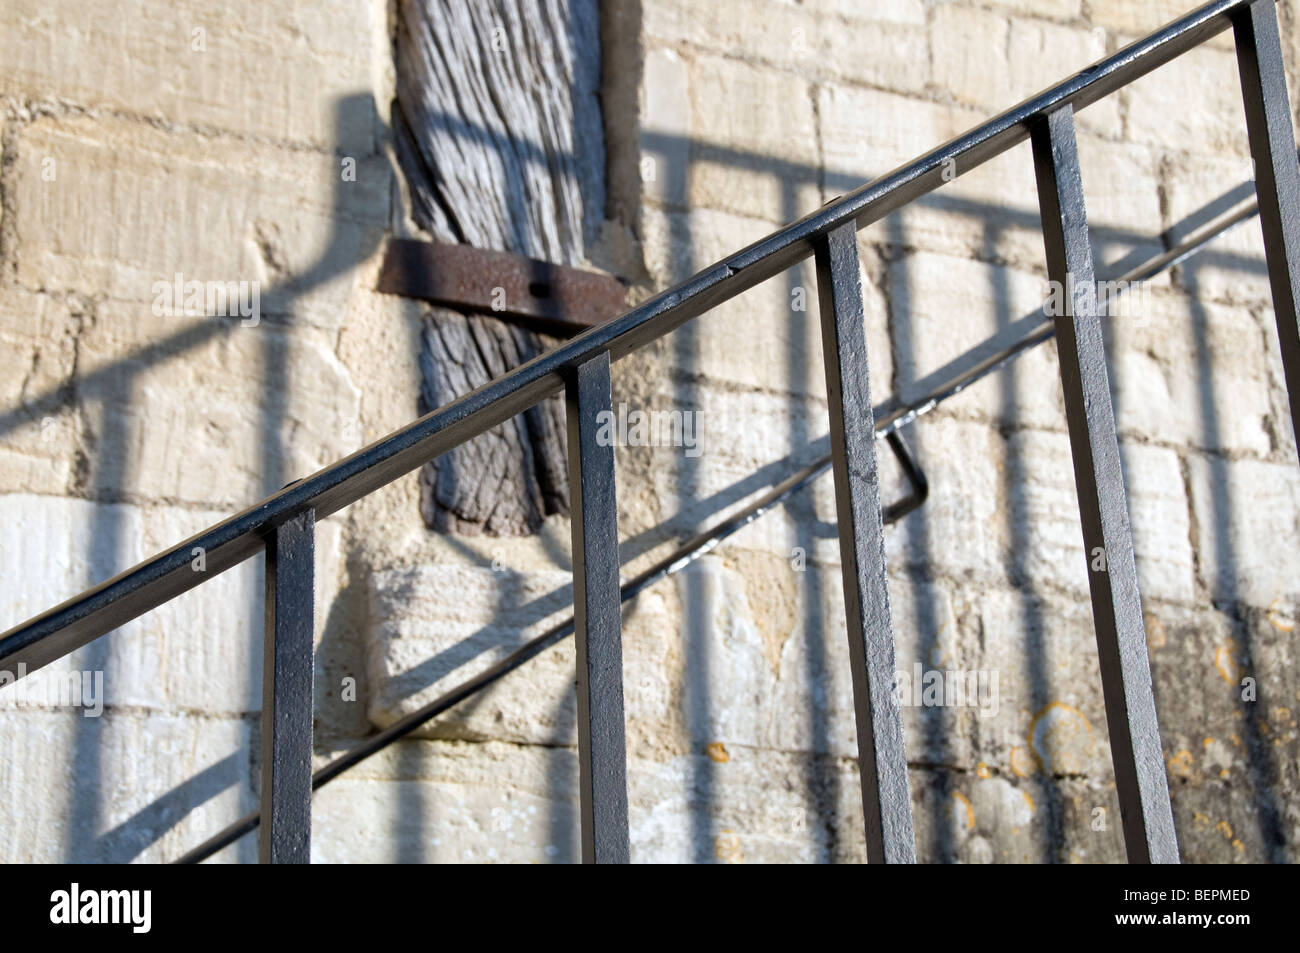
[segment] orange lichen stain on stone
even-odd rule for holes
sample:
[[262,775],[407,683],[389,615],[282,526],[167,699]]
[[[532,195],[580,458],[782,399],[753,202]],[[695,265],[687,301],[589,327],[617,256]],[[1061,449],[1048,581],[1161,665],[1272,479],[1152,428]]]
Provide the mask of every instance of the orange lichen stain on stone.
[[1027,791],[1022,790],[1021,793],[1031,813],[1035,810],[1035,802]]
[[1193,821],[1199,827],[1208,827],[1210,824],[1210,818],[1206,815],[1198,811],[1199,812],[1194,812]]
[[1237,685],[1240,681],[1242,670],[1234,657],[1237,646],[1235,640],[1228,638],[1225,645],[1216,648],[1214,658],[1215,666],[1223,680],[1231,685]]
[[1220,774],[1220,778],[1225,780],[1229,778],[1230,774],[1229,769],[1221,769]]
[[725,763],[730,760],[730,756],[726,749],[724,744],[720,742],[714,742],[706,745],[706,754],[714,761],[720,763]]
[[1229,737],[1230,742],[1235,746],[1240,747],[1242,742],[1240,738],[1237,734],[1233,733]]
[[1271,713],[1274,721],[1280,724],[1289,724],[1292,720],[1292,712],[1288,708],[1280,706],[1275,706]]
[[724,863],[739,864],[743,863],[740,838],[733,830],[721,830],[715,839],[715,856]]
[[1208,748],[1214,742],[1214,738],[1206,737],[1203,741],[1203,747]]
[[1186,779],[1191,776],[1193,768],[1193,761],[1191,753],[1187,749],[1182,749],[1174,755],[1168,761],[1168,767],[1170,772],[1181,778]]
[[1240,854],[1244,854],[1244,843],[1239,839],[1235,839],[1232,841],[1232,845],[1236,850]]
[[1266,612],[1266,616],[1271,624],[1279,631],[1284,632],[1291,632],[1294,628],[1294,622],[1283,611],[1279,609],[1279,604],[1282,600],[1279,596],[1271,603]]
[[1029,776],[1035,772],[1037,765],[1035,757],[1029,747],[1017,746],[1009,752],[1009,765],[1012,772],[1018,777],[1024,778]]
[[968,829],[973,829],[975,825],[975,818],[973,808],[968,798],[960,792],[953,792],[952,797],[964,807],[966,820]]
[[1163,648],[1167,643],[1168,639],[1163,625],[1155,614],[1151,612],[1145,612],[1144,619],[1148,650],[1153,652]]
[[1229,841],[1233,840],[1233,831],[1231,825],[1225,820],[1221,820],[1216,824],[1215,829]]
[[975,772],[977,777],[981,779],[988,779],[991,775],[990,769],[988,768],[987,764],[981,761],[976,765]]
[[1028,741],[1038,761],[1055,774],[1088,774],[1096,745],[1095,737],[1090,722],[1080,710],[1061,701],[1053,701],[1042,708],[1034,717],[1028,729]]

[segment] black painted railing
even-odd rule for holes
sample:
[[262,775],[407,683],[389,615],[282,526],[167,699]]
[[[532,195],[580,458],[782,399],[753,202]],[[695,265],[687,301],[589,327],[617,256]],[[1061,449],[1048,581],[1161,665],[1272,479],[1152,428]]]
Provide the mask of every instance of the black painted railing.
[[[261,809],[246,830],[261,822],[261,860],[300,863],[309,859],[311,791],[377,748],[311,773],[312,721],[313,544],[315,522],[562,390],[566,393],[573,509],[574,632],[577,641],[582,852],[588,862],[629,860],[620,604],[631,583],[620,587],[613,448],[596,439],[596,414],[611,409],[610,364],[689,320],[811,256],[816,261],[830,411],[830,461],[835,481],[868,857],[873,862],[912,862],[915,852],[901,714],[892,686],[895,670],[875,445],[879,426],[871,404],[856,231],[1023,141],[1032,141],[1050,279],[1067,292],[1054,321],[1086,552],[1104,554],[1089,577],[1107,717],[1128,857],[1135,862],[1179,861],[1162,757],[1106,365],[1074,128],[1074,113],[1230,27],[1234,32],[1262,227],[1293,423],[1300,419],[1300,319],[1294,294],[1300,267],[1300,179],[1273,0],[1216,0],[992,120],[753,244],[671,289],[184,542],[0,636],[0,665],[35,671],[264,549],[267,557]],[[996,363],[1051,335],[1038,329]],[[790,492],[816,475],[798,475],[776,489]],[[206,552],[205,572],[190,565],[195,547]],[[717,543],[704,538],[691,553]]]

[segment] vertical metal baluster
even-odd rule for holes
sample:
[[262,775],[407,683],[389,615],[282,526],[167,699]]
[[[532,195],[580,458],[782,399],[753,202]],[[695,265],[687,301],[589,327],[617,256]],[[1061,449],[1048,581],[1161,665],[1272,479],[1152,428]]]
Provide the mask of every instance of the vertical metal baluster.
[[915,846],[901,713],[895,689],[895,651],[891,623],[872,407],[869,387],[864,314],[855,225],[848,222],[814,244],[830,415],[831,441],[865,821],[868,860],[872,863],[915,863]]
[[1072,108],[1068,105],[1035,122],[1031,133],[1049,277],[1062,291],[1063,310],[1054,317],[1061,374],[1086,554],[1106,713],[1127,852],[1130,862],[1178,863],[1178,853],[1155,706],[1115,422],[1113,415],[1074,125]]
[[1254,159],[1257,196],[1293,426],[1300,449],[1300,310],[1297,306],[1296,289],[1300,282],[1300,174],[1280,42],[1274,0],[1259,0],[1234,15],[1233,23],[1251,152]]
[[265,588],[265,617],[261,754],[261,828],[259,838],[259,860],[263,863],[310,863],[310,851],[313,703],[314,564],[314,510],[310,509],[277,527],[266,539]]
[[567,424],[570,482],[576,648],[582,857],[585,863],[628,863],[629,845],[621,635],[621,610],[614,453],[613,440],[598,441],[601,413],[611,414],[610,357],[607,352],[572,370],[566,385]]

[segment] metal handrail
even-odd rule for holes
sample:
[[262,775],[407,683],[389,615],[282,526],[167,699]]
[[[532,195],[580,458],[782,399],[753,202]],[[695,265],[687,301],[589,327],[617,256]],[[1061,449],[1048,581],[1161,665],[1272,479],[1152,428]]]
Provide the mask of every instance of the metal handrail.
[[[1043,320],[1008,346],[969,367],[952,374],[920,398],[904,403],[887,401],[875,412],[876,436],[887,440],[911,489],[907,496],[885,508],[882,519],[889,525],[923,505],[930,490],[924,472],[900,438],[900,430],[1056,335],[1050,320]],[[314,772],[311,787],[315,790],[526,664],[530,660],[575,633],[572,614],[481,671],[365,739]],[[752,503],[687,540],[621,586],[620,602],[628,602],[653,585],[681,571],[733,535],[786,502],[830,470],[832,455],[826,454],[785,477]],[[1259,214],[1257,200],[1218,216],[1194,231],[1192,236],[1111,279],[1123,288],[1150,280],[1193,256],[1207,245]],[[259,827],[260,811],[249,812],[174,861],[178,864],[200,863]],[[1166,235],[1178,234],[1183,223],[1168,228]],[[1233,190],[1205,207],[1213,207],[1232,195]],[[1199,212],[1191,214],[1184,223],[1199,216]]]
[[[267,548],[267,667],[263,679],[262,860],[303,861],[309,856],[311,719],[311,582],[314,523],[562,390],[567,394],[573,506],[575,629],[578,635],[579,783],[584,860],[619,862],[629,859],[613,448],[601,442],[594,420],[610,403],[610,363],[811,256],[817,263],[841,549],[869,860],[910,863],[915,857],[900,711],[891,691],[893,649],[865,346],[855,232],[1025,140],[1031,138],[1050,278],[1066,287],[1078,283],[1055,322],[1085,544],[1108,557],[1089,579],[1125,839],[1131,860],[1178,861],[1141,622],[1141,611],[1096,301],[1087,299],[1094,277],[1072,114],[1232,26],[1234,30],[1268,262],[1294,424],[1300,424],[1300,320],[1294,292],[1300,280],[1300,180],[1273,0],[1215,0],[961,136],[766,237],[653,298],[126,572],[0,635],[0,661],[30,673]],[[196,548],[205,554],[206,572],[190,567]]]
[[[500,424],[563,389],[565,373],[604,352],[614,361],[813,255],[813,242],[848,222],[861,229],[1029,138],[1030,121],[1062,106],[1085,107],[1227,28],[1231,12],[1248,5],[1249,0],[1216,0],[919,158],[837,199],[603,325],[597,326],[506,374],[152,558],[0,635],[0,666],[23,666],[31,673],[259,552],[267,532],[310,507],[321,520],[438,456]],[[190,569],[195,547],[204,550],[208,571],[201,574]]]

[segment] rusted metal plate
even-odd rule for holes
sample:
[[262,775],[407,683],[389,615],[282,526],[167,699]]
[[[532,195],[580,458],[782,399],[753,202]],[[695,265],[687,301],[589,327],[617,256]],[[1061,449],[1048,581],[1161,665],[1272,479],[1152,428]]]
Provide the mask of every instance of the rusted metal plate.
[[438,243],[407,239],[392,239],[388,244],[376,287],[382,292],[416,298],[459,310],[499,316],[557,336],[571,336],[624,312],[626,287],[616,278],[498,251],[480,249],[461,244]]

